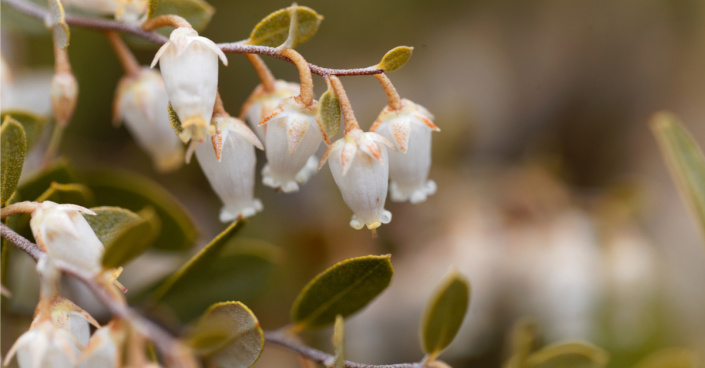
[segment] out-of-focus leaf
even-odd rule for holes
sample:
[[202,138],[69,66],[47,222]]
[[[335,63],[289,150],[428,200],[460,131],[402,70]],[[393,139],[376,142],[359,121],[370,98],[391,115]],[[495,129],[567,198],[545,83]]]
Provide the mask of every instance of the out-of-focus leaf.
[[609,362],[609,355],[605,350],[586,342],[563,342],[547,346],[529,355],[526,361],[526,366],[530,368],[540,368],[581,367],[603,367]]
[[59,159],[54,162],[46,169],[38,172],[22,182],[18,188],[18,191],[25,200],[35,200],[51,186],[53,182],[61,184],[66,184],[80,182],[78,175],[66,159]]
[[391,50],[386,53],[377,67],[387,72],[395,71],[402,67],[408,61],[411,56],[414,47],[403,46],[399,46]]
[[118,171],[97,170],[84,172],[84,182],[95,194],[97,204],[122,207],[134,211],[138,211],[146,207],[152,207],[161,221],[161,231],[153,244],[153,248],[163,250],[182,251],[190,248],[194,243],[198,234],[195,224],[189,215],[177,200],[161,186],[144,177],[131,173]]
[[59,0],[49,0],[48,2],[49,18],[48,23],[51,27],[53,34],[55,44],[62,49],[64,49],[68,46],[70,39],[70,32],[65,20],[65,15],[63,7]]
[[662,112],[655,115],[651,122],[651,127],[674,180],[687,206],[693,211],[701,229],[705,235],[705,161],[701,150],[688,132],[679,121],[675,115],[666,112]]
[[429,360],[434,360],[454,339],[461,325],[467,311],[470,297],[470,288],[468,282],[460,273],[453,269],[440,284],[427,304],[420,326],[420,333],[422,349],[429,356]]
[[297,329],[322,327],[334,323],[337,314],[346,317],[362,309],[390,284],[393,273],[393,268],[388,254],[384,256],[367,256],[349,259],[338,263],[318,275],[306,285],[295,300],[291,313]]
[[242,227],[241,221],[232,224],[159,287],[152,296],[155,301],[170,308],[182,322],[187,322],[199,316],[212,303],[219,300],[236,299],[249,302],[259,294],[269,280],[275,265],[281,257],[280,249],[270,244],[260,241],[244,239],[233,239],[234,234]]
[[28,111],[18,110],[6,110],[1,113],[1,120],[4,120],[6,116],[10,116],[17,121],[22,124],[26,134],[27,144],[27,150],[31,149],[42,132],[46,122],[46,118]]
[[22,170],[27,149],[26,136],[23,126],[10,116],[4,118],[0,130],[0,161],[1,169],[0,178],[1,182],[0,189],[0,204],[4,205],[11,197],[15,192]]
[[345,368],[345,348],[344,325],[344,319],[341,315],[337,315],[335,320],[334,331],[332,341],[335,351],[335,363],[334,368]]
[[[0,24],[2,24],[3,30],[10,29],[15,30],[24,35],[27,35],[35,37],[48,37],[50,34],[47,29],[43,19],[38,19],[32,16],[26,14],[18,10],[11,6],[7,6],[4,2],[2,5],[2,10],[0,13]],[[41,1],[39,6],[46,7],[46,1]],[[37,3],[37,1],[35,0],[31,2]]]
[[94,196],[91,190],[83,184],[60,184],[52,181],[49,188],[36,199],[37,202],[42,202],[47,200],[62,204],[66,203],[69,204],[74,204],[86,207],[92,206],[95,202]]
[[341,111],[338,97],[335,95],[334,91],[329,89],[320,97],[318,104],[318,119],[322,125],[321,127],[326,143],[330,144],[330,139],[336,135],[340,127]]
[[509,343],[511,353],[510,357],[505,364],[503,368],[516,368],[523,367],[525,360],[534,349],[534,345],[537,337],[537,325],[533,320],[526,318],[522,318],[515,322],[511,332]]
[[670,348],[666,349],[662,349],[652,353],[635,365],[634,368],[696,368],[698,365],[698,356],[693,350],[682,348]]
[[173,14],[178,15],[186,19],[192,26],[196,30],[200,32],[205,29],[216,10],[210,4],[203,0],[150,0],[148,14],[148,18],[151,18],[162,15]]
[[310,39],[316,33],[323,18],[313,9],[303,6],[292,5],[292,7],[284,8],[270,14],[257,24],[254,28],[250,36],[248,43],[254,45],[276,47],[284,43],[288,39],[291,27],[292,14],[294,14],[296,25],[292,31],[293,31],[290,47],[293,48]]
[[84,216],[98,237],[105,247],[105,251],[102,262],[105,268],[115,268],[123,266],[141,254],[147,249],[159,232],[159,220],[155,212],[151,207],[147,207],[138,214],[120,207],[97,207],[90,209],[96,212],[96,216],[88,215]]
[[225,302],[212,305],[206,312],[185,340],[196,352],[200,356],[206,359],[211,367],[245,368],[253,365],[259,358],[264,347],[264,336],[257,319],[250,309],[240,302]]

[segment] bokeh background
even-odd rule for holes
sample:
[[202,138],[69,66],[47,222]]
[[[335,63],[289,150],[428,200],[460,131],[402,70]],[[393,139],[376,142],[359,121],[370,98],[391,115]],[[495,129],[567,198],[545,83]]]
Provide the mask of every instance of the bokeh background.
[[[600,0],[392,1],[359,0],[352,2],[313,0],[300,3],[326,16],[315,38],[297,48],[311,62],[325,67],[348,68],[375,65],[386,51],[401,44],[416,47],[408,65],[389,75],[402,96],[425,106],[434,114],[441,133],[434,133],[432,178],[438,183],[438,193],[419,205],[387,203],[394,219],[373,240],[368,232],[349,229],[349,213],[326,166],[296,194],[279,194],[258,184],[256,192],[266,209],[249,221],[242,235],[276,244],[284,254],[272,288],[250,303],[265,329],[277,328],[287,323],[290,304],[306,281],[333,263],[352,256],[391,253],[396,272],[390,287],[370,306],[347,321],[348,359],[375,364],[416,361],[422,356],[417,340],[418,323],[426,298],[451,266],[469,277],[473,287],[470,311],[457,340],[441,358],[458,367],[498,367],[506,357],[506,335],[517,318],[531,317],[541,326],[543,343],[584,338],[611,352],[611,367],[629,367],[650,352],[666,347],[690,347],[705,360],[705,246],[696,226],[678,196],[650,130],[649,119],[657,110],[675,111],[700,143],[705,140],[705,3],[700,0],[647,0],[636,2]],[[81,90],[76,112],[60,151],[79,167],[119,168],[147,175],[164,186],[182,202],[202,230],[201,246],[227,226],[216,219],[220,204],[195,161],[174,173],[157,174],[125,129],[111,125],[111,101],[122,70],[103,35],[73,27],[69,53]],[[18,80],[32,79],[40,88],[52,71],[51,41],[43,31],[26,32],[2,26],[2,52]],[[290,3],[283,1],[242,2],[210,0],[217,12],[203,35],[219,42],[243,40],[261,17]],[[220,91],[228,111],[234,116],[259,81],[244,56],[228,55],[230,66],[220,68]],[[363,128],[369,127],[387,100],[373,77],[347,77],[342,79]],[[269,347],[257,366],[299,366],[289,353]],[[264,58],[278,79],[298,80],[296,68],[280,60]],[[125,269],[125,285],[138,284],[146,267],[139,260]],[[311,345],[330,351],[329,329],[303,336]],[[133,45],[142,64],[150,63],[156,48]],[[49,101],[36,98],[32,107],[47,110]],[[2,352],[14,340],[3,331]],[[324,92],[325,82],[314,76],[317,93]],[[169,267],[154,272],[169,273]]]

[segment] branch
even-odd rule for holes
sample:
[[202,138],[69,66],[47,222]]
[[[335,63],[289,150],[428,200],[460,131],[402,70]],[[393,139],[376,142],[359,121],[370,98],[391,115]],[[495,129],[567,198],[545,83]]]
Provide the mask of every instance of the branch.
[[[300,344],[287,337],[280,332],[270,331],[265,331],[264,334],[265,341],[270,344],[277,345],[293,351],[310,360],[328,367],[334,366],[335,361],[334,356],[308,346]],[[426,366],[422,363],[402,363],[386,365],[372,365],[346,361],[344,367],[351,368],[425,368]]]
[[[168,38],[158,33],[144,31],[138,26],[123,23],[112,20],[67,14],[65,18],[67,24],[77,27],[103,31],[112,31],[134,35],[157,44],[162,44],[167,42]],[[217,44],[225,53],[245,53],[266,55],[280,59],[288,62],[294,64],[292,60],[280,54],[274,47],[247,45],[242,41],[241,42],[221,43]],[[371,75],[383,73],[383,70],[376,67],[372,67],[348,69],[334,69],[321,67],[310,63],[308,63],[311,73],[323,76],[335,75],[340,76]],[[17,10],[25,14],[39,19],[43,21],[49,14],[47,9],[24,0],[2,0],[2,2],[11,6]]]
[[45,253],[36,245],[20,235],[3,223],[0,223],[0,235],[14,245],[25,252],[33,258],[37,263],[39,259],[45,256]]

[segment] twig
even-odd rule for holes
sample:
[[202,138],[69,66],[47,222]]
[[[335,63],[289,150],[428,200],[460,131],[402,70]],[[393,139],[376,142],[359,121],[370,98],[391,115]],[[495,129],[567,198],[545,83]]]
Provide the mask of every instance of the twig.
[[[329,367],[333,365],[335,361],[335,357],[332,355],[299,343],[285,336],[283,333],[275,331],[265,331],[264,334],[265,341],[270,344],[277,345],[289,349],[315,362],[323,365]],[[373,365],[347,361],[345,363],[345,367],[350,368],[425,368],[425,365],[421,363],[402,363],[386,365]]]
[[36,245],[20,235],[3,223],[0,223],[0,235],[14,245],[25,252],[33,258],[36,262],[46,254]]
[[[103,31],[113,31],[130,34],[137,36],[157,44],[164,44],[168,39],[159,33],[143,31],[140,27],[106,19],[67,14],[65,18],[67,24],[73,26]],[[274,47],[247,45],[243,40],[239,42],[221,43],[217,44],[225,53],[245,53],[266,55],[280,59],[294,64],[292,60],[280,54]],[[309,63],[309,67],[312,73],[322,76],[326,76],[335,75],[339,76],[372,75],[381,73],[384,71],[376,67],[372,67],[348,69],[335,69],[322,67]],[[20,12],[39,19],[43,21],[48,15],[47,9],[24,0],[2,0],[2,2],[11,6]]]

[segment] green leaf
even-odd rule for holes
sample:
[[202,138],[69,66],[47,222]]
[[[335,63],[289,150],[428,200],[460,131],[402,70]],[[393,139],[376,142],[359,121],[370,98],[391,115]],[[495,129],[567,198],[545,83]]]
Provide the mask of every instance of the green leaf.
[[199,32],[205,29],[215,12],[215,10],[210,4],[203,0],[149,0],[148,18],[153,18],[157,16],[172,14],[178,15],[184,18],[191,24],[193,28]]
[[26,134],[27,142],[27,148],[28,150],[32,148],[34,144],[40,136],[46,123],[46,118],[28,111],[20,110],[6,110],[1,113],[1,120],[4,120],[6,116],[10,116],[23,125]]
[[564,367],[603,367],[609,362],[609,355],[605,350],[586,342],[563,342],[548,346],[530,355],[526,361],[526,366],[530,368],[546,368],[553,367],[557,368]]
[[318,105],[317,115],[320,122],[322,132],[327,143],[330,143],[330,139],[336,135],[340,127],[341,115],[341,110],[338,97],[335,94],[333,90],[329,89],[321,95]]
[[27,200],[34,200],[40,196],[54,183],[66,184],[78,182],[78,175],[72,166],[66,159],[58,159],[51,164],[47,169],[41,170],[22,182],[18,189],[21,196]]
[[297,329],[322,327],[334,323],[337,314],[346,317],[362,309],[388,286],[393,274],[393,269],[390,259],[390,254],[385,256],[367,256],[348,259],[338,263],[318,275],[306,285],[295,300],[291,313]]
[[14,194],[21,175],[27,148],[26,137],[25,131],[21,124],[9,116],[4,118],[0,131],[0,146],[1,151],[0,160],[1,169],[0,180],[0,204],[4,205],[11,197]]
[[522,318],[515,322],[511,332],[509,344],[511,355],[509,359],[504,366],[505,368],[516,367],[523,367],[526,359],[533,351],[537,338],[538,325],[532,320],[527,318]]
[[95,195],[97,203],[104,205],[121,207],[134,211],[138,211],[146,207],[152,207],[161,221],[162,228],[153,245],[154,249],[180,251],[189,249],[195,242],[198,232],[194,223],[190,216],[176,199],[161,186],[146,178],[129,172],[110,170],[84,171],[84,183],[92,190]]
[[248,41],[249,44],[256,45],[274,47],[282,45],[289,37],[292,14],[295,14],[296,25],[293,29],[291,43],[289,47],[293,48],[309,40],[317,31],[323,17],[311,8],[293,5],[292,7],[284,8],[270,14],[257,24],[254,28]]
[[414,47],[403,46],[399,46],[386,53],[377,67],[387,72],[392,72],[397,70],[403,66],[408,61],[411,56]]
[[90,209],[95,212],[96,216],[88,215],[84,216],[106,249],[102,261],[105,268],[115,268],[123,266],[133,259],[140,255],[148,248],[159,233],[159,220],[155,212],[151,207],[147,207],[138,214],[120,207],[98,207]]
[[666,112],[662,112],[655,115],[651,122],[651,127],[674,180],[686,204],[693,212],[698,222],[703,234],[705,234],[705,162],[702,151],[692,137],[679,121],[675,115]]
[[181,322],[187,322],[199,316],[212,303],[221,300],[235,299],[248,302],[255,298],[268,282],[274,269],[274,264],[279,262],[282,250],[267,243],[253,240],[233,238],[242,226],[242,222],[235,222],[214,239],[179,270],[165,281],[155,292],[152,298],[156,301],[172,310]]
[[47,200],[62,204],[74,204],[86,207],[92,206],[95,202],[94,196],[91,190],[83,184],[60,184],[52,181],[49,188],[36,199],[37,202],[42,202]]
[[226,367],[231,368],[250,367],[259,359],[264,347],[264,339],[263,332],[256,317],[249,308],[239,302],[225,302],[215,304],[210,307],[199,321],[195,328],[191,331],[186,340],[187,344],[193,348],[198,355],[206,359],[211,367]]
[[454,339],[463,321],[468,308],[470,293],[470,288],[468,282],[460,273],[453,269],[444,279],[429,300],[422,318],[420,332],[422,347],[425,353],[429,355],[429,360],[434,360]]
[[64,49],[68,46],[70,39],[70,32],[65,20],[65,13],[62,5],[59,0],[49,0],[48,5],[49,15],[48,24],[52,29],[54,41],[59,48]]
[[332,341],[335,351],[335,361],[334,368],[345,368],[345,348],[344,325],[344,319],[341,315],[337,315],[335,320],[334,331]]
[[665,348],[652,353],[635,365],[634,368],[696,368],[698,365],[698,356],[693,350],[682,348]]

